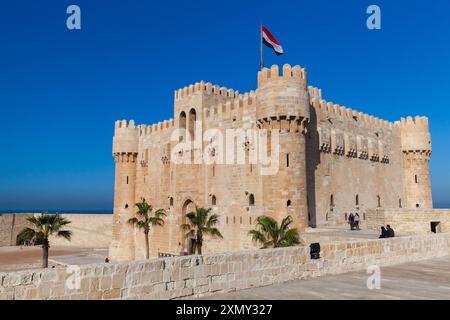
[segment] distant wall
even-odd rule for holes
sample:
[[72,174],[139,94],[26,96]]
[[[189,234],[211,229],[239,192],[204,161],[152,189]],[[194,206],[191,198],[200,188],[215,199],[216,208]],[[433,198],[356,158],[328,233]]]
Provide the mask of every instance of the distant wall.
[[264,286],[288,281],[361,270],[373,265],[384,266],[444,256],[450,254],[450,233],[443,234],[393,238],[386,239],[343,241],[322,245],[321,260],[310,260],[309,247],[297,247],[216,254],[200,256],[189,256],[112,264],[82,265],[79,270],[79,285],[77,289],[71,289],[76,279],[76,271],[63,268],[32,270],[18,272],[0,273],[0,299],[163,299],[173,299],[187,297],[200,297],[218,293]]
[[[67,229],[73,231],[72,239],[70,242],[62,238],[51,237],[50,242],[52,246],[68,246],[75,247],[98,248],[108,248],[112,237],[112,214],[61,214],[71,222]],[[0,214],[0,246],[8,246],[15,245],[17,235],[22,229],[28,225],[26,218],[34,214],[33,213],[21,214]]]
[[58,238],[52,237],[50,241],[52,245],[91,248],[108,248],[112,238],[112,214],[62,214],[65,218],[71,221],[71,225],[68,225],[68,229],[72,231],[72,237],[71,241],[68,241],[63,238]]
[[381,226],[385,226],[388,224],[394,229],[397,235],[418,235],[431,234],[431,223],[439,222],[437,229],[437,233],[443,233],[450,232],[450,209],[377,209],[375,210],[368,210],[366,216],[366,225],[368,229],[376,230],[380,230]]
[[19,232],[28,225],[26,218],[32,215],[30,214],[10,214],[0,213],[0,247],[5,246],[12,246],[16,245],[16,239]]

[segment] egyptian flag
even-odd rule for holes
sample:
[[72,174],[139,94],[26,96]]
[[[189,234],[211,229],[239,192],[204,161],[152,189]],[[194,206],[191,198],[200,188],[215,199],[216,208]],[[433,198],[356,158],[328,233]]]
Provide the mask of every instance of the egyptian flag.
[[262,40],[265,45],[273,49],[277,55],[282,55],[284,52],[282,47],[280,44],[272,34],[263,26],[261,26],[262,28],[261,32],[262,34]]

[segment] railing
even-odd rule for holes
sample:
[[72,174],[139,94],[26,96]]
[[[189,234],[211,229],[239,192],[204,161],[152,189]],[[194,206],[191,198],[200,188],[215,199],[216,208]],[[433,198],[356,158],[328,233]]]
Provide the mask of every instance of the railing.
[[158,250],[158,258],[173,257],[175,257],[180,256],[175,254],[170,253],[160,252]]

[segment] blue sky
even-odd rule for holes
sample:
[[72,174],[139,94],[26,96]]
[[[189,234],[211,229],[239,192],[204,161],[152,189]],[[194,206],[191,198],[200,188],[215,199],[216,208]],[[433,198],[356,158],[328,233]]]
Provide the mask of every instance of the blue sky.
[[[173,117],[173,90],[200,80],[210,81],[244,92],[256,88],[256,75],[259,65],[259,23],[263,22],[284,46],[286,54],[278,58],[266,50],[266,64],[299,64],[307,67],[311,84],[322,88],[325,99],[392,121],[407,115],[424,115],[429,116],[433,141],[433,152],[431,166],[433,195],[436,206],[450,206],[450,172],[447,165],[450,154],[448,144],[450,129],[450,2],[446,0],[424,1],[367,1],[361,0],[319,1],[135,1],[21,1],[0,2],[0,151],[0,210],[54,209],[83,210],[112,208],[113,196],[114,166],[111,151],[114,120],[134,119],[139,123],[152,123]],[[70,32],[66,27],[66,7],[71,4],[80,5],[82,14],[82,30]],[[371,4],[380,5],[382,12],[382,31],[371,31],[366,28],[366,8]]]

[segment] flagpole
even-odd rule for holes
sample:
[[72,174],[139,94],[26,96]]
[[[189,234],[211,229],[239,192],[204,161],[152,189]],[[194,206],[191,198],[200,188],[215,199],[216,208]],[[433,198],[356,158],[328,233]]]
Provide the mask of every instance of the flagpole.
[[260,66],[262,71],[264,69],[264,65],[263,48],[263,37],[262,24],[260,24]]

